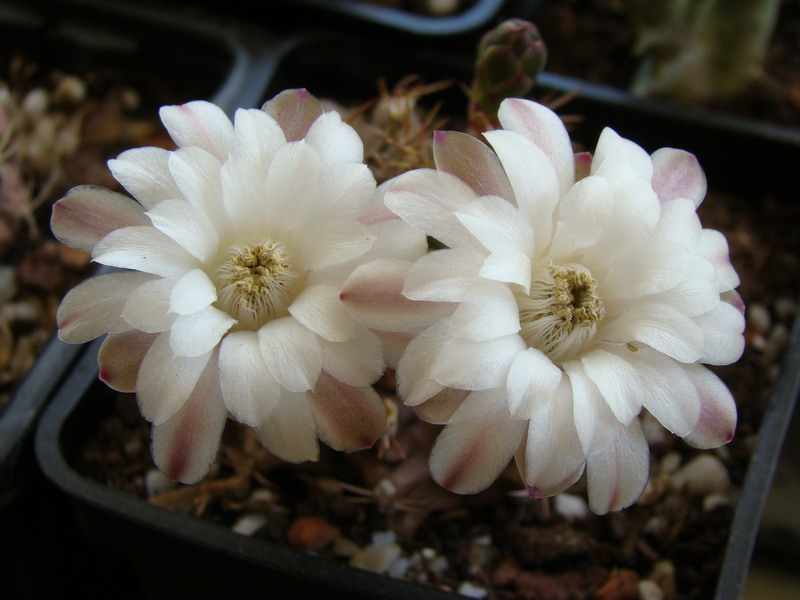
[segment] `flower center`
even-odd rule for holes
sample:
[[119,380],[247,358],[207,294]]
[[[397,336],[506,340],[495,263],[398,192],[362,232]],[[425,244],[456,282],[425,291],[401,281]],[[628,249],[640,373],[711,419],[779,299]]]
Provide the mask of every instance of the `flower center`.
[[597,324],[604,316],[603,300],[596,293],[597,282],[585,267],[575,264],[563,266],[551,265],[535,270],[532,280],[530,294],[518,293],[516,297],[519,310],[521,329],[520,333],[528,346],[541,350],[554,362],[561,362],[577,354],[588,340],[593,337]]
[[214,281],[218,291],[217,306],[239,321],[238,328],[256,329],[270,320],[288,315],[288,307],[298,292],[302,279],[294,269],[289,255],[283,244],[268,240],[248,246],[233,246],[228,249],[221,264],[216,271]]

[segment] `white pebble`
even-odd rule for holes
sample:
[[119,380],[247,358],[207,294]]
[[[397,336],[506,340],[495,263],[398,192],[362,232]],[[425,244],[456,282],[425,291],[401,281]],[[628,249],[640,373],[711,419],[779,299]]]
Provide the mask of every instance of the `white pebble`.
[[147,491],[148,497],[153,497],[175,488],[177,484],[161,471],[156,469],[150,469],[145,475],[145,487]]
[[22,109],[28,114],[32,116],[41,116],[46,112],[49,104],[47,92],[41,88],[35,88],[26,94],[22,102]]
[[582,497],[572,494],[563,493],[555,496],[553,503],[555,512],[569,520],[575,520],[584,519],[589,515],[589,510],[586,502]]
[[396,560],[392,563],[388,570],[387,574],[391,577],[396,578],[404,578],[408,570],[409,564],[409,560],[401,556]]
[[775,300],[774,305],[774,310],[777,317],[783,321],[787,321],[797,312],[797,306],[795,300],[787,297],[782,297]]
[[727,496],[722,494],[714,493],[706,496],[703,500],[702,508],[706,512],[711,512],[721,507],[725,507],[730,505],[730,498]]
[[673,477],[673,484],[678,488],[685,488],[690,494],[705,495],[724,492],[730,485],[730,479],[726,468],[721,461],[711,454],[702,454],[691,461],[677,471]]
[[658,585],[658,584],[651,580],[645,579],[638,582],[638,596],[639,600],[664,600],[664,593]]
[[234,532],[247,536],[251,536],[264,526],[267,522],[267,518],[263,514],[255,513],[249,513],[241,516],[234,524],[231,528]]
[[457,592],[462,595],[470,598],[481,599],[487,597],[488,593],[486,589],[475,585],[469,582],[463,582],[458,586]]
[[401,548],[396,544],[387,544],[378,545],[370,544],[354,554],[350,560],[350,565],[362,569],[378,573],[387,573],[393,564],[401,555]]
[[767,331],[771,325],[771,316],[768,309],[764,306],[758,303],[754,303],[748,306],[746,320],[750,330],[753,332],[757,332],[762,333]]
[[372,545],[377,546],[388,546],[394,544],[396,541],[396,537],[393,531],[385,531],[383,532],[377,532],[373,533],[372,538]]

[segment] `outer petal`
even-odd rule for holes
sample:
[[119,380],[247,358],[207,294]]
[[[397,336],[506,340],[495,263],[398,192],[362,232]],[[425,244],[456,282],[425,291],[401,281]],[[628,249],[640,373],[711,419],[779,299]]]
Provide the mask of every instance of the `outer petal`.
[[226,160],[233,135],[233,127],[227,115],[218,107],[211,103],[203,101],[195,101],[176,106],[165,106],[160,109],[160,117],[172,138],[178,146],[183,147],[197,146],[214,155],[221,161]]
[[212,352],[196,357],[187,357],[175,356],[170,346],[169,332],[159,335],[149,348],[140,366],[136,383],[137,399],[142,417],[156,425],[163,423],[178,412],[194,389],[199,379],[209,362]]
[[170,296],[175,285],[175,278],[158,278],[144,283],[129,293],[121,311],[121,316],[132,327],[144,332],[156,333],[169,330],[177,315],[170,311]]
[[255,432],[260,442],[273,454],[284,460],[291,462],[316,461],[319,457],[319,449],[315,421],[311,403],[306,393],[291,392],[281,388],[279,404],[261,424],[255,428]]
[[101,187],[85,185],[72,188],[65,197],[54,203],[51,221],[51,228],[56,238],[63,243],[76,249],[90,253],[96,244],[111,231],[130,226],[143,226],[149,224],[141,205],[129,198]]
[[208,364],[192,392],[180,410],[165,422],[154,426],[152,432],[152,452],[155,463],[172,479],[188,484],[195,483],[204,477],[214,460],[219,446],[219,441],[227,419],[227,412],[222,400],[215,357]]
[[285,317],[268,322],[259,331],[259,344],[264,361],[273,377],[288,391],[302,392],[313,389],[321,370],[321,351],[317,336],[292,317]]
[[631,505],[641,494],[647,482],[649,471],[649,449],[640,424],[637,418],[622,431],[616,439],[603,450],[587,456],[587,477],[590,509],[597,514],[605,514],[610,511],[616,511]]
[[270,418],[273,412],[280,409],[281,388],[269,372],[261,355],[257,331],[238,331],[228,334],[222,341],[219,354],[219,368],[220,384],[225,405],[237,420],[248,425],[256,426]]
[[402,293],[406,276],[411,265],[408,261],[387,258],[377,260],[359,267],[353,271],[342,287],[339,298],[349,313],[364,325],[378,330],[399,332],[420,331],[431,323],[444,317],[453,311],[454,305],[450,303],[432,302],[418,302],[407,299]]
[[224,334],[235,324],[236,320],[226,313],[212,306],[207,307],[195,313],[187,315],[179,315],[174,322],[170,331],[170,340],[171,346],[176,355],[188,357],[200,356],[215,348]]
[[68,292],[57,310],[58,334],[61,339],[69,343],[83,343],[96,338],[106,333],[118,333],[130,329],[130,325],[120,316],[128,295],[141,285],[154,278],[146,274],[132,273],[114,273],[99,275],[85,281]]
[[98,354],[99,372],[99,379],[115,390],[128,393],[136,391],[136,382],[140,366],[145,355],[156,338],[156,334],[146,333],[138,331],[130,331],[121,333],[110,335],[103,341]]
[[744,315],[734,306],[721,300],[712,310],[694,318],[695,321],[702,330],[704,339],[703,356],[699,362],[717,365],[725,365],[733,363],[741,357],[744,350],[745,343],[743,333],[745,326]]
[[728,244],[723,234],[715,230],[707,229],[703,229],[698,240],[697,253],[710,261],[714,265],[717,275],[717,282],[719,291],[724,292],[739,286],[740,280],[730,261]]
[[301,139],[305,136],[313,123],[322,113],[321,103],[305,89],[290,89],[282,92],[264,104],[262,110],[272,117],[281,127],[288,141],[293,141]]
[[564,195],[574,182],[575,178],[575,164],[571,141],[562,121],[555,113],[543,105],[524,99],[511,98],[503,101],[498,112],[498,118],[504,128],[521,134],[541,148],[550,161],[556,172],[560,188],[560,194]]
[[701,407],[700,416],[698,421],[691,433],[684,438],[690,445],[699,448],[714,448],[727,443],[733,438],[737,419],[736,405],[730,392],[723,382],[713,373],[701,365],[690,365],[685,369],[698,393]]
[[529,418],[538,410],[542,409],[553,400],[556,389],[560,383],[563,375],[562,371],[551,362],[549,358],[540,351],[534,348],[528,348],[522,352],[518,352],[509,369],[506,386],[508,403],[512,414],[515,418]]
[[695,207],[699,206],[705,196],[707,188],[706,177],[695,156],[685,151],[669,148],[663,148],[652,154],[653,172],[652,182],[653,187],[662,203],[678,198],[685,198],[694,202]]
[[514,192],[498,157],[491,149],[478,139],[466,133],[454,131],[435,131],[433,137],[433,147],[434,159],[438,170],[454,175],[469,185],[478,196],[498,196],[515,205]]
[[167,199],[183,198],[183,194],[175,183],[168,166],[170,151],[162,148],[152,147],[146,147],[127,150],[114,159],[108,161],[108,166],[115,178],[146,208],[153,208],[158,202]]
[[502,389],[471,393],[461,404],[454,414],[454,422],[446,427],[438,437],[431,453],[430,468],[433,478],[444,487],[461,494],[478,493],[493,483],[509,462],[524,435],[525,422],[510,417]]
[[112,231],[95,246],[92,254],[95,261],[111,266],[132,269],[165,277],[181,274],[198,266],[198,261],[169,237],[150,226],[132,226]]
[[471,393],[481,394],[484,392],[473,392],[466,390],[459,390],[451,388],[445,388],[421,404],[414,407],[417,416],[428,423],[439,424],[447,424],[464,401]]
[[370,448],[385,431],[387,426],[387,411],[381,399],[372,387],[354,387],[343,383],[323,370],[313,391],[308,392],[319,437],[325,443],[336,450],[345,451],[354,451]]

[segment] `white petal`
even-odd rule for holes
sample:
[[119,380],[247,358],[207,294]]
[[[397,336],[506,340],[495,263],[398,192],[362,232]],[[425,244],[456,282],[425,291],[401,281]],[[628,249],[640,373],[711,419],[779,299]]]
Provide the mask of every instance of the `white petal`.
[[102,264],[118,267],[132,269],[165,277],[181,274],[198,266],[197,260],[170,238],[151,226],[133,226],[113,231],[97,243],[92,253],[93,259]]
[[224,207],[220,173],[221,169],[221,162],[211,154],[198,147],[190,147],[173,151],[170,155],[168,165],[173,178],[187,200],[195,210],[199,211],[216,226],[218,231],[222,231],[229,221]]
[[130,325],[122,318],[121,313],[129,294],[139,286],[151,280],[151,276],[140,273],[107,273],[90,278],[69,291],[62,301],[57,311],[58,335],[64,341],[70,343],[83,343],[96,338],[106,333],[117,333],[131,329]]
[[610,511],[616,511],[631,505],[641,494],[647,482],[649,471],[649,448],[637,418],[621,432],[617,439],[600,452],[587,456],[587,477],[590,509],[597,514],[605,514]]
[[148,225],[148,220],[140,204],[129,198],[101,187],[84,185],[72,188],[65,196],[53,205],[51,220],[51,228],[56,238],[63,243],[73,248],[90,253],[99,240],[112,231],[125,227]]
[[624,428],[612,411],[598,388],[586,374],[580,361],[567,361],[563,366],[565,371],[569,376],[573,398],[573,413],[575,425],[585,454],[595,453],[607,447],[619,434]]
[[704,341],[701,362],[716,365],[726,365],[737,361],[741,356],[744,350],[745,342],[743,334],[745,323],[744,315],[734,306],[721,300],[712,310],[694,318],[694,320],[702,331]]
[[687,374],[686,366],[652,349],[642,347],[636,353],[624,348],[616,350],[616,354],[625,353],[625,358],[631,362],[642,383],[641,403],[661,424],[676,435],[685,436],[694,428],[700,415],[700,401],[698,395]]
[[450,335],[472,341],[484,341],[520,332],[519,310],[513,294],[507,285],[478,279],[468,290],[452,316]]
[[389,257],[398,259],[413,260],[425,254],[428,248],[427,238],[423,232],[411,226],[385,207],[381,196],[381,208],[371,212],[360,220],[368,227],[370,233],[375,239],[369,250],[360,257],[361,262],[365,262],[379,258]]
[[324,201],[318,203],[319,214],[329,215],[336,219],[358,219],[370,210],[376,189],[376,183],[372,172],[366,164],[357,163],[324,164],[321,175],[325,185],[325,194]]
[[668,305],[656,304],[644,304],[631,307],[623,317],[603,326],[601,335],[604,340],[625,344],[629,342],[640,342],[684,363],[696,362],[702,357],[704,341],[702,329],[689,317]]
[[130,331],[111,335],[104,340],[98,353],[99,379],[116,391],[130,393],[136,391],[136,381],[142,360],[157,336],[156,334],[146,333],[138,331]]
[[266,179],[269,183],[265,190],[264,209],[268,220],[279,218],[289,228],[307,222],[315,222],[319,211],[327,197],[326,189],[322,174],[322,167],[319,156],[313,148],[302,140],[286,144],[278,150],[269,166]]
[[324,443],[336,450],[347,452],[371,448],[385,431],[387,426],[387,412],[382,400],[371,386],[356,387],[345,384],[323,370],[313,391],[308,392],[319,437]]
[[253,167],[262,167],[267,166],[279,147],[286,143],[285,135],[276,121],[262,110],[241,108],[236,111],[234,118],[233,145],[231,145],[230,152],[232,156]]
[[700,365],[689,365],[685,368],[699,396],[701,408],[699,419],[691,433],[683,438],[691,445],[698,448],[714,448],[730,442],[733,437],[737,420],[737,410],[733,397],[724,383],[710,370]]
[[121,312],[122,318],[133,327],[144,332],[156,333],[169,330],[177,315],[170,311],[170,297],[176,281],[174,278],[158,278],[144,283],[129,293]]
[[627,426],[640,411],[641,403],[642,383],[635,370],[629,362],[612,353],[599,349],[587,353],[580,359],[587,376],[597,387],[616,417],[623,424]]
[[194,101],[176,106],[165,106],[160,109],[160,115],[162,122],[177,145],[181,147],[198,146],[223,161],[227,158],[229,148],[233,133],[233,127],[227,115],[218,107],[211,103],[203,101]]
[[534,229],[533,239],[538,248],[543,248],[550,242],[553,230],[553,211],[560,197],[560,183],[553,164],[543,150],[525,137],[512,131],[497,131],[483,133],[497,153],[510,180],[519,209]]
[[380,341],[374,334],[365,328],[361,328],[357,335],[346,341],[338,342],[320,341],[322,356],[322,369],[344,384],[357,387],[369,386],[376,382],[381,376],[385,368]]
[[576,481],[583,471],[585,457],[573,419],[572,393],[569,381],[563,377],[554,394],[531,416],[528,425],[527,441],[524,451],[520,450],[518,462],[518,466],[531,495],[539,497],[548,496],[561,491]]
[[268,322],[259,331],[259,344],[264,361],[273,377],[288,391],[301,392],[313,389],[321,370],[321,349],[316,335],[292,317],[285,317]]
[[624,253],[617,259],[607,275],[602,278],[602,290],[598,292],[606,299],[625,298],[635,298],[646,295],[658,293],[672,289],[685,279],[697,260],[683,248],[665,240],[658,240]]
[[263,105],[262,110],[277,121],[283,130],[288,141],[293,141],[301,139],[305,136],[313,123],[322,113],[322,108],[319,101],[305,89],[289,89],[283,91],[268,101]]
[[443,386],[474,390],[486,389],[504,386],[509,368],[516,355],[526,349],[525,343],[519,335],[508,335],[499,338],[478,342],[455,338],[450,338],[446,340],[431,370],[431,377]]
[[199,379],[194,389],[180,410],[163,423],[154,426],[152,430],[152,452],[155,464],[172,479],[187,484],[196,483],[205,476],[214,460],[219,446],[219,442],[227,419],[227,412],[222,401],[216,362],[212,359]]
[[350,162],[361,162],[363,158],[363,144],[357,132],[349,125],[342,122],[341,117],[336,111],[325,113],[316,119],[305,136],[306,141],[318,152],[323,162],[334,164]]
[[212,306],[207,307],[195,313],[187,315],[179,315],[173,324],[170,333],[170,340],[172,348],[176,355],[190,357],[202,355],[216,347],[222,337],[236,322],[230,315]]
[[254,429],[259,440],[271,453],[284,460],[291,462],[316,461],[319,457],[319,449],[315,422],[310,399],[306,393],[291,392],[281,388],[279,404],[261,424]]
[[159,335],[150,347],[141,364],[136,383],[137,399],[142,417],[156,425],[164,423],[182,407],[197,383],[212,355],[210,351],[203,355],[195,357],[175,356],[170,345],[169,334],[165,332]]
[[223,338],[220,348],[219,359],[219,378],[225,406],[237,420],[248,425],[256,426],[267,420],[274,411],[280,409],[280,386],[270,374],[261,356],[257,331],[236,331],[229,334]]
[[483,245],[490,252],[498,252],[503,253],[518,252],[530,257],[533,251],[533,232],[530,224],[523,217],[519,210],[507,201],[497,196],[487,196],[476,199],[454,213],[459,220]]
[[653,171],[652,184],[662,203],[679,198],[691,199],[695,207],[699,205],[705,197],[707,186],[706,177],[695,156],[687,152],[671,148],[663,148],[652,154]]
[[483,247],[464,227],[456,217],[454,212],[477,197],[474,191],[465,183],[453,175],[430,169],[417,169],[398,176],[385,196],[386,205],[394,212],[413,226],[431,235],[447,246],[453,248],[470,248],[481,251]]
[[327,340],[341,342],[352,338],[360,327],[357,322],[342,305],[339,299],[339,290],[332,286],[324,285],[311,285],[303,290],[292,302],[289,308],[289,313],[306,327]]
[[697,252],[702,256],[708,260],[714,265],[717,275],[718,290],[721,292],[727,291],[738,286],[740,282],[739,278],[730,261],[728,245],[725,236],[721,233],[715,230],[707,229],[703,229],[698,240]]
[[207,262],[219,253],[219,239],[215,225],[200,211],[195,208],[188,201],[175,199],[162,201],[147,213],[154,227],[171,238],[188,252],[203,262]]
[[108,166],[116,180],[146,208],[152,208],[159,202],[166,199],[179,199],[184,197],[182,193],[174,181],[168,166],[170,151],[156,147],[146,147],[127,150],[114,159],[108,161]]
[[414,410],[419,418],[429,423],[438,424],[447,424],[452,420],[453,416],[466,398],[472,394],[477,394],[481,395],[486,392],[473,392],[466,390],[458,390],[450,388],[445,388],[421,404],[414,406]]
[[169,310],[181,315],[192,314],[208,306],[217,299],[216,289],[204,271],[200,269],[194,269],[184,274],[175,284],[169,300]]
[[404,403],[410,406],[416,406],[442,390],[444,386],[434,380],[430,373],[432,367],[441,354],[449,326],[449,319],[442,319],[422,332],[409,342],[399,362],[397,370],[397,392]]
[[653,173],[653,166],[650,156],[637,144],[620,136],[610,128],[606,127],[601,134],[594,154],[591,173],[598,174],[614,179],[621,177],[633,176],[650,183]]
[[443,487],[462,494],[478,493],[492,484],[510,461],[524,434],[525,422],[511,418],[501,389],[484,392],[473,392],[464,400],[456,411],[461,416],[441,432],[431,452],[430,468],[433,478]]
[[525,290],[529,292],[531,276],[531,263],[529,258],[524,254],[517,252],[512,252],[506,253],[500,252],[496,252],[487,257],[483,264],[479,273],[480,277],[495,281],[509,283],[515,283],[521,286]]
[[403,291],[403,295],[410,299],[422,301],[457,302],[461,300],[466,292],[475,281],[481,268],[484,258],[482,254],[470,249],[446,249],[430,252],[422,256],[413,263],[408,271]]
[[558,205],[555,228],[550,254],[555,257],[568,257],[574,253],[592,246],[601,238],[604,227],[613,217],[612,192],[606,180],[600,177],[588,176],[577,182],[562,199]]
[[362,255],[370,248],[374,239],[366,226],[356,222],[328,224],[311,231],[305,232],[298,249],[299,262],[308,270],[319,270],[329,267],[339,265]]
[[433,137],[433,153],[437,169],[455,176],[465,182],[479,196],[490,195],[502,197],[512,204],[516,203],[511,185],[498,157],[487,145],[471,135],[455,131],[435,131]]
[[559,116],[543,105],[527,100],[515,98],[511,98],[503,101],[498,112],[498,117],[504,129],[511,130],[524,136],[542,149],[550,161],[558,177],[560,188],[560,194],[564,195],[574,182],[575,170],[574,158],[571,141],[564,125]]
[[449,315],[455,307],[453,303],[413,301],[405,297],[402,292],[406,276],[411,265],[408,261],[392,259],[380,259],[356,268],[342,286],[339,297],[344,306],[351,315],[366,326],[383,331],[401,332],[420,331],[435,321]]
[[506,386],[510,411],[515,418],[526,419],[552,401],[556,390],[561,381],[563,373],[560,368],[554,365],[546,355],[534,348],[528,348],[515,356],[508,373]]

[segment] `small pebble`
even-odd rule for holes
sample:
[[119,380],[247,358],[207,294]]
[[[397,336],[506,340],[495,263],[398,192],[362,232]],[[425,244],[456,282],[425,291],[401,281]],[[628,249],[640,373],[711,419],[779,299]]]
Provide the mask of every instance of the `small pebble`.
[[175,488],[177,484],[161,471],[157,469],[150,469],[145,475],[144,481],[148,496],[151,497],[161,494]]
[[348,538],[339,536],[334,542],[332,549],[334,555],[342,557],[351,557],[357,553],[361,548],[352,540]]
[[753,303],[747,307],[747,316],[746,320],[749,328],[753,333],[762,333],[768,331],[771,325],[771,316],[769,310],[764,306],[757,303]]
[[787,327],[782,324],[776,324],[770,331],[763,349],[764,358],[769,361],[774,361],[778,359],[788,343],[790,335]]
[[292,547],[305,550],[318,551],[332,543],[339,537],[341,533],[339,528],[323,518],[314,516],[303,516],[294,520],[287,531],[287,540]]
[[656,563],[648,579],[654,581],[662,591],[666,598],[673,598],[677,595],[676,576],[675,567],[671,561],[667,560],[663,560]]
[[[395,543],[383,543],[377,544],[373,543],[363,548],[351,557],[349,563],[351,566],[378,573],[387,573],[395,561],[401,557],[402,552],[400,547]],[[374,541],[375,535],[372,536]]]
[[22,102],[22,110],[31,116],[41,116],[47,111],[48,105],[48,96],[46,91],[41,88],[35,88],[26,94]]
[[462,595],[470,598],[481,599],[487,597],[488,591],[484,588],[475,585],[470,582],[462,582],[457,589],[457,592]]
[[712,454],[702,454],[689,462],[675,473],[673,477],[673,485],[677,488],[684,488],[688,493],[696,495],[704,495],[724,492],[731,485],[728,472],[724,464]]
[[638,585],[638,600],[664,600],[665,597],[663,592],[656,582],[648,579],[640,581]]
[[235,522],[231,528],[234,532],[247,536],[251,536],[267,524],[267,518],[263,514],[255,513],[249,513],[243,515]]
[[794,299],[784,297],[776,299],[773,306],[775,314],[780,321],[788,321],[794,316],[797,311],[797,305]]
[[719,508],[729,506],[731,502],[729,497],[722,494],[714,493],[706,496],[703,500],[702,508],[706,512],[711,512]]
[[583,497],[572,494],[563,493],[555,496],[553,503],[555,512],[568,520],[579,520],[584,519],[588,516],[589,512],[588,506]]

